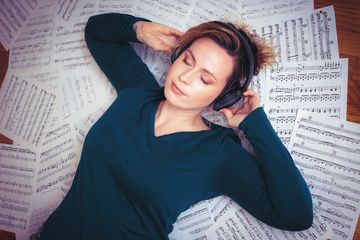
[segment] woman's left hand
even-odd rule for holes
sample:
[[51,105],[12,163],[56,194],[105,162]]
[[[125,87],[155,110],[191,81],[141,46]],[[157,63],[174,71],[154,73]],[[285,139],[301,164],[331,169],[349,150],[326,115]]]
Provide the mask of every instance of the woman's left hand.
[[241,122],[253,111],[257,108],[260,107],[260,101],[259,97],[257,93],[251,90],[248,90],[243,93],[243,104],[240,108],[236,108],[238,109],[232,107],[228,108],[224,108],[218,111],[224,114],[227,120],[229,126],[233,127],[234,128],[238,127]]

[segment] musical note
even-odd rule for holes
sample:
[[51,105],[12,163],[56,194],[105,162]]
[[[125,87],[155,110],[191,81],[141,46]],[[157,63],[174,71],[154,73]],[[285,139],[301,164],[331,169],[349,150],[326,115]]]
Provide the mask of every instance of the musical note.
[[28,22],[25,28],[13,44],[10,52],[9,61],[10,68],[14,70],[26,70],[52,67],[53,61],[52,62],[53,56],[52,52],[53,48],[53,36],[55,28],[55,22],[53,18],[56,5],[52,3],[44,3],[42,2]]
[[[269,116],[269,119],[285,146],[289,142],[294,121],[298,109],[301,109],[313,112],[317,112],[335,119],[346,119],[347,81],[347,59],[338,59],[340,60],[306,61],[290,63],[281,63],[278,67],[271,70],[267,69],[265,73],[265,88],[264,107]],[[324,73],[327,71],[337,71],[339,74],[334,75],[328,74],[326,79]]]
[[1,1],[0,16],[0,40],[6,50],[10,50],[9,49],[18,35],[21,31],[26,25],[38,5],[38,0],[28,1],[15,0],[13,1]]
[[[251,25],[255,26],[255,31],[265,39],[273,43],[278,54],[278,59],[280,63],[285,62],[306,61],[310,60],[331,59],[335,59],[339,58],[335,16],[334,10],[332,6],[326,7],[314,10],[309,15],[309,12],[300,11],[297,13],[285,14],[281,16],[265,18],[261,18],[261,20],[251,19],[250,20]],[[261,9],[256,9],[261,13]]]
[[37,154],[30,150],[4,144],[0,144],[1,161],[0,166],[0,190],[1,194],[0,201],[0,226],[2,229],[6,229],[10,231],[21,230],[25,230],[28,222],[32,197],[34,193],[33,184],[34,186],[35,172],[37,164],[36,160]]
[[339,119],[331,119],[322,114],[314,113],[302,110],[298,110],[297,116],[291,138],[288,148],[296,164],[302,173],[313,197],[313,203],[318,215],[318,219],[327,224],[333,237],[339,236],[343,239],[347,238],[356,226],[360,204],[360,160],[360,153],[359,149],[360,141],[360,129],[358,125]]

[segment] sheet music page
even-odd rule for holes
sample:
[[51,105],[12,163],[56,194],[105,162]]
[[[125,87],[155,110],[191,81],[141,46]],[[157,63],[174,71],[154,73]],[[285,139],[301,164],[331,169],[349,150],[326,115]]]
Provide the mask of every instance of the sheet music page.
[[209,210],[209,200],[204,200],[193,205],[179,215],[176,221],[173,225],[174,229],[168,236],[172,239],[176,239],[180,240],[185,239],[202,239],[206,238],[206,232],[213,223]]
[[68,22],[79,16],[80,10],[81,12],[81,6],[84,4],[82,3],[86,0],[57,0],[57,7],[56,9],[58,24],[63,25],[63,24]]
[[27,23],[26,27],[21,32],[12,45],[9,57],[9,67],[13,70],[24,70],[28,69],[37,70],[40,68],[51,68],[53,63],[53,36],[56,24],[53,17],[56,9],[56,3],[49,1],[39,5],[34,14]]
[[333,60],[313,61],[284,63],[279,64],[277,68],[267,71],[268,76],[265,86],[265,103],[264,108],[268,115],[270,121],[275,130],[284,144],[287,145],[290,139],[291,134],[296,115],[298,109],[304,109],[320,113],[338,119],[346,119],[347,99],[348,63],[348,59]]
[[[40,231],[43,224],[47,219],[49,216],[56,208],[59,204],[63,198],[60,192],[60,188],[56,188],[51,190],[37,194],[35,192],[32,203],[32,207],[29,224],[29,229],[27,233],[28,236],[38,233]],[[25,239],[29,240],[29,237]]]
[[199,24],[203,22],[211,21],[216,20],[232,21],[236,22],[240,20],[240,13],[242,10],[240,6],[240,0],[232,0],[228,1],[222,0],[216,0],[202,1],[198,0],[194,1],[193,5],[186,21],[183,31],[191,27]]
[[8,71],[6,75],[2,86],[0,90],[0,132],[23,146],[39,146],[41,142],[48,119],[50,118],[56,103],[56,95],[53,90],[46,85],[29,80],[29,77],[21,76]]
[[331,232],[330,239],[347,239],[352,240],[356,226],[360,211],[360,125],[350,122],[344,120],[329,118],[321,114],[313,113],[299,109],[296,119],[288,148],[297,166],[302,173],[309,187],[313,201],[313,205],[319,219],[328,226],[328,230]]
[[262,18],[257,21],[250,21],[251,26],[254,27],[255,32],[268,41],[272,43],[275,48],[279,62],[305,61],[310,60],[331,59],[335,59],[339,58],[338,44],[336,26],[335,14],[333,6],[326,7],[310,11],[303,11],[293,14],[283,14],[276,17]]
[[106,108],[100,107],[94,111],[83,118],[74,123],[74,128],[75,132],[76,140],[79,145],[82,145],[88,132],[93,125],[103,114],[106,110]]
[[1,193],[0,200],[0,229],[18,233],[28,231],[29,219],[31,210],[32,198],[34,191],[34,180],[36,176],[37,162],[37,155],[33,150],[5,144],[0,144],[0,187]]
[[134,6],[137,2],[137,0],[98,0],[98,12],[99,14],[103,13],[114,12],[124,13],[129,14],[133,14]]
[[62,84],[62,94],[63,100],[62,104],[63,118],[64,119],[71,117],[73,119],[78,119],[86,116],[94,110],[92,109],[96,109],[100,106],[108,106],[114,100],[109,98],[110,84],[107,78],[101,76],[99,72],[90,71],[90,69],[87,71],[82,73],[78,71],[66,71],[61,73],[59,77]]
[[256,19],[260,19],[264,17],[275,16],[286,13],[292,14],[298,11],[309,10],[314,10],[314,4],[313,0],[297,0],[291,1],[271,0],[267,1],[257,0],[258,1],[245,0],[240,8],[241,10],[241,20],[246,22],[247,21]]
[[309,229],[302,231],[289,231],[277,229],[266,224],[254,217],[238,205],[232,200],[224,196],[224,200],[220,200],[217,202],[218,208],[213,217],[214,217],[215,223],[210,227],[206,233],[207,239],[251,239],[255,240],[270,239],[282,240],[319,239],[327,239],[326,225],[315,216],[312,227]]
[[184,20],[188,15],[190,10],[193,3],[189,0],[177,1],[157,1],[137,0],[133,13],[135,16],[145,18],[155,22],[161,23],[175,28],[180,30],[183,29],[184,24]]
[[16,38],[20,31],[23,29],[37,7],[38,3],[38,0],[28,0],[30,1],[14,0],[10,1],[6,0],[0,0],[0,40],[5,49],[9,50],[13,42]]
[[59,188],[63,183],[64,181],[73,176],[73,172],[72,168],[76,165],[80,158],[80,152],[77,151],[74,128],[70,123],[63,123],[46,131],[41,147],[39,149],[39,165],[36,178],[36,192],[37,194],[48,191],[55,188]]
[[84,31],[87,21],[90,16],[94,14],[97,9],[97,5],[91,4],[87,0],[82,7],[78,18],[72,18],[65,24],[57,26],[55,34],[54,49],[54,62],[57,69],[65,70],[69,70],[78,69],[84,67],[88,67],[92,61],[92,57],[87,47],[84,37]]
[[98,6],[97,2],[95,2],[91,0],[84,0],[79,14],[79,18],[80,20],[84,18],[87,19],[91,16],[94,15],[96,15],[98,12]]

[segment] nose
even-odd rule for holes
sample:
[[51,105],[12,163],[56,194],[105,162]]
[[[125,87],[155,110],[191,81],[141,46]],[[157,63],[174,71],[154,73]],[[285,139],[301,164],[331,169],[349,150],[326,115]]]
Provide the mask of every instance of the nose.
[[191,84],[192,79],[194,79],[195,75],[195,71],[194,71],[191,69],[184,71],[179,77],[180,81],[187,85]]

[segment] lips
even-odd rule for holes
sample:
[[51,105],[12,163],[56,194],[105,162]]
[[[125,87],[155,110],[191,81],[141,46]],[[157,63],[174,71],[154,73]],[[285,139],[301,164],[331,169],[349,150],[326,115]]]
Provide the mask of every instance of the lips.
[[173,91],[174,92],[179,95],[187,95],[182,91],[172,82],[171,84],[171,88]]

